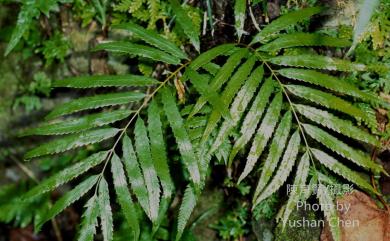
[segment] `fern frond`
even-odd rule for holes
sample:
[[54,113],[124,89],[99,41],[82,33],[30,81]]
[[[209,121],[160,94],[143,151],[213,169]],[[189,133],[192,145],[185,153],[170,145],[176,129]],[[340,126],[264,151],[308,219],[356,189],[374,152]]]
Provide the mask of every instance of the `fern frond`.
[[215,76],[218,72],[220,70],[221,66],[219,66],[219,65],[212,62],[210,62],[206,64],[201,67],[213,76]]
[[169,1],[174,13],[176,14],[176,19],[177,17],[176,23],[182,28],[184,32],[187,36],[192,44],[199,53],[200,51],[200,39],[199,41],[200,30],[196,28],[195,27],[192,21],[185,10],[183,9],[178,0],[169,0]]
[[113,224],[112,209],[111,211],[109,192],[108,185],[104,177],[100,179],[98,191],[99,214],[99,215],[101,222],[101,227],[104,241],[112,241],[113,239]]
[[341,241],[341,232],[338,215],[337,216],[337,211],[333,203],[333,199],[328,191],[327,187],[322,184],[319,184],[317,192],[317,197],[322,207],[325,207],[321,210],[325,213],[325,216],[328,220],[332,235],[334,241]]
[[62,152],[79,147],[95,143],[97,143],[115,136],[119,131],[119,129],[113,128],[102,128],[104,129],[99,129],[85,132],[83,133],[71,135],[61,138],[39,146],[30,151],[26,153],[25,158],[28,159],[45,155],[58,153]]
[[123,119],[129,116],[134,111],[126,110],[113,110],[115,111],[93,114],[87,115],[79,118],[70,120],[53,123],[44,124],[35,128],[32,128],[22,132],[20,135],[22,136],[33,135],[60,135],[80,132],[97,127],[99,127],[110,124]]
[[149,23],[148,24],[148,28],[151,29],[155,28],[156,21],[160,18],[161,13],[159,12],[161,11],[160,9],[161,7],[160,0],[147,0],[147,4],[150,15]]
[[199,164],[192,145],[187,132],[184,126],[184,122],[181,116],[171,91],[167,88],[163,88],[161,91],[162,95],[162,101],[164,106],[164,110],[169,123],[171,127],[177,142],[181,156],[183,160],[185,166],[186,166],[191,177],[192,182],[196,185],[200,185],[200,173]]
[[266,42],[269,37],[276,34],[280,31],[285,29],[290,26],[298,23],[309,18],[314,15],[319,13],[324,9],[320,7],[312,7],[310,8],[306,8],[298,11],[294,11],[284,15],[280,17],[273,21],[269,24],[254,37],[251,43],[252,44],[259,42],[263,42],[262,43]]
[[255,201],[253,207],[257,205],[262,201],[271,195],[280,188],[287,179],[292,169],[296,159],[298,152],[301,140],[298,129],[291,137],[287,146],[281,162],[278,169],[273,178],[266,188],[262,191],[258,197],[255,197]]
[[[252,56],[242,65],[239,68],[230,79],[225,88],[221,94],[221,98],[227,107],[229,106],[232,100],[250,74],[256,62],[256,57]],[[221,118],[221,114],[217,110],[213,110],[210,115],[208,122],[203,135],[202,142],[204,142],[211,133],[218,123]]]
[[212,147],[210,149],[209,153],[212,153],[219,148],[219,147],[228,136],[232,130],[237,125],[249,103],[254,95],[255,90],[256,91],[257,87],[261,82],[263,78],[264,70],[263,66],[259,66],[261,67],[256,68],[245,83],[241,89],[237,94],[237,96],[234,100],[230,109],[230,112],[232,116],[232,120],[224,120],[224,121],[219,129],[219,132],[213,143]]
[[142,171],[148,193],[150,214],[153,222],[157,219],[159,207],[160,189],[159,183],[156,171],[153,162],[150,149],[149,140],[146,128],[142,119],[138,118],[136,122],[134,131],[136,152],[139,159],[140,166]]
[[350,121],[341,119],[330,113],[326,111],[320,109],[305,105],[295,104],[294,107],[298,112],[307,118],[319,124],[351,138],[376,146],[381,146],[381,143],[373,136],[368,133],[357,127]]
[[367,169],[371,169],[375,173],[383,171],[383,168],[379,165],[373,162],[369,156],[361,151],[353,148],[329,134],[325,131],[313,125],[307,124],[303,124],[305,132],[315,140],[321,143],[330,149],[334,151],[345,158],[349,159],[356,164],[363,167]]
[[232,163],[233,159],[237,154],[249,141],[252,137],[255,132],[257,125],[260,121],[260,119],[263,113],[274,88],[274,84],[272,79],[268,78],[262,86],[254,101],[253,102],[251,107],[243,122],[240,132],[240,137],[235,143],[229,156],[229,163]]
[[296,80],[300,80],[306,82],[316,85],[321,86],[334,91],[356,97],[368,102],[375,103],[380,103],[383,101],[376,96],[360,90],[355,86],[341,79],[325,74],[312,70],[301,69],[291,68],[282,69],[278,70],[278,73],[285,77]]
[[174,190],[174,185],[170,174],[165,144],[165,141],[163,137],[162,123],[160,117],[160,113],[159,108],[156,101],[152,101],[148,109],[148,130],[150,142],[151,153],[155,168],[163,189],[163,197],[167,199],[171,197],[172,193]]
[[110,52],[116,53],[125,54],[147,58],[152,60],[164,62],[170,64],[180,64],[180,59],[167,53],[155,48],[144,45],[131,43],[132,42],[116,41],[111,42],[103,43],[97,45],[94,49],[95,51],[104,50]]
[[337,174],[338,174],[346,179],[351,182],[355,184],[363,189],[372,193],[377,193],[366,179],[362,177],[358,174],[339,162],[335,159],[329,155],[322,151],[317,149],[311,148],[311,151],[317,160],[319,161],[325,166]]
[[129,137],[125,135],[122,140],[123,159],[122,158],[126,171],[129,182],[131,184],[131,188],[135,195],[140,205],[149,218],[152,220],[150,211],[150,207],[148,193],[142,173],[131,141]]
[[168,53],[181,59],[187,59],[188,57],[182,50],[178,48],[175,44],[164,38],[154,31],[145,29],[142,27],[136,24],[132,23],[128,23],[120,24],[112,26],[114,29],[121,29],[126,30],[130,32],[136,37],[147,43]]
[[96,183],[98,179],[98,175],[94,175],[89,177],[85,180],[72,189],[72,190],[68,192],[57,201],[51,208],[48,213],[46,213],[40,223],[36,225],[35,229],[40,231],[41,226],[45,223],[53,218],[61,212],[70,205],[79,199],[87,193]]
[[240,41],[242,34],[245,34],[244,27],[246,16],[246,0],[235,0],[234,11],[235,23],[235,27],[238,38]]
[[285,208],[282,221],[283,227],[285,227],[289,218],[289,217],[292,212],[297,206],[297,202],[301,200],[302,198],[305,185],[307,177],[309,173],[310,165],[310,161],[309,152],[304,152],[306,153],[302,156],[296,172],[294,181],[293,186],[295,190],[289,193],[290,195]]
[[98,196],[94,195],[87,201],[86,206],[85,204],[86,209],[83,215],[81,225],[77,239],[79,241],[92,241],[94,240],[94,236],[96,232],[96,227],[98,223],[99,207],[97,197]]
[[179,211],[177,228],[177,232],[175,240],[178,241],[180,240],[185,228],[188,221],[192,212],[195,207],[197,200],[196,194],[193,188],[189,185],[188,185],[184,193],[183,199]]
[[98,165],[104,161],[108,155],[108,151],[101,151],[90,156],[82,161],[76,163],[71,166],[66,168],[45,180],[22,196],[21,200],[28,200],[50,191],[65,183],[66,183],[80,175],[86,172],[93,167]]
[[236,44],[223,44],[218,46],[217,46],[202,53],[193,60],[189,66],[189,68],[190,68],[196,71],[197,70],[201,67],[209,63],[214,59],[219,56],[224,55],[230,52],[236,48]]
[[284,48],[298,47],[307,46],[317,46],[340,47],[346,47],[351,45],[350,41],[345,39],[341,39],[325,35],[313,33],[294,33],[290,34],[280,35],[277,39],[260,47],[259,50],[263,51],[274,52]]
[[[107,42],[99,45],[96,49],[125,54],[145,60],[150,72],[139,66],[141,72],[151,77],[152,66],[157,66],[156,79],[132,74],[111,76],[107,75],[74,77],[54,82],[53,87],[80,88],[121,87],[130,88],[133,92],[102,94],[77,99],[61,105],[48,114],[47,119],[55,118],[81,111],[120,105],[116,110],[104,110],[72,119],[62,118],[26,131],[23,135],[57,135],[70,134],[38,147],[25,154],[28,158],[57,153],[116,137],[108,151],[101,151],[60,171],[26,193],[22,198],[29,201],[79,176],[94,167],[103,163],[101,173],[96,176],[91,175],[60,199],[46,216],[45,221],[53,217],[78,199],[96,185],[96,192],[88,202],[83,218],[79,240],[93,240],[99,216],[101,221],[102,237],[105,241],[113,240],[113,213],[111,209],[106,169],[110,165],[116,198],[134,241],[158,239],[158,233],[166,231],[162,224],[175,205],[171,205],[171,199],[175,194],[175,185],[170,173],[170,156],[177,154],[188,182],[184,192],[178,215],[176,241],[181,239],[201,191],[206,183],[210,165],[214,160],[227,163],[229,175],[233,174],[232,163],[238,153],[248,149],[246,165],[238,179],[239,183],[251,173],[260,157],[264,157],[265,161],[252,201],[254,207],[280,189],[294,168],[300,148],[306,149],[295,172],[294,184],[300,187],[306,183],[311,163],[316,167],[327,168],[370,193],[377,193],[365,178],[324,152],[309,146],[315,143],[372,172],[381,172],[383,168],[371,160],[367,154],[336,137],[335,132],[354,140],[380,146],[379,140],[357,125],[363,122],[376,134],[373,107],[382,106],[389,109],[390,104],[370,93],[362,91],[346,81],[332,76],[332,72],[322,73],[311,69],[352,72],[367,70],[367,66],[346,60],[312,54],[304,50],[298,55],[277,55],[280,49],[303,46],[327,46],[342,47],[349,45],[348,41],[314,33],[284,33],[278,36],[279,32],[290,32],[289,27],[320,12],[323,8],[313,7],[284,15],[267,26],[253,39],[252,44],[270,43],[254,48],[240,44],[225,44],[212,48],[192,59],[183,49],[159,34],[132,23],[120,24],[114,27],[130,32],[140,43],[136,44],[130,41],[118,42]],[[150,28],[159,18],[168,30],[172,24],[166,25],[166,14],[172,11],[180,34],[188,37],[198,53],[200,49],[199,29],[195,29],[189,7],[177,0],[170,0],[166,6],[151,0],[128,1],[124,0],[123,7],[139,20],[146,22]],[[243,35],[247,0],[235,0],[235,25],[238,37]],[[292,193],[282,214],[284,226],[298,200],[307,199],[312,194],[300,195],[300,189]],[[122,130],[103,126],[128,118]],[[323,179],[324,174],[316,172],[310,180],[311,184]],[[138,110],[132,111],[121,108],[133,101]],[[327,193],[318,196],[322,204],[332,199]],[[152,227],[142,227],[144,216],[151,220]],[[180,107],[172,87],[172,81],[177,89]],[[290,84],[290,80],[302,81],[304,85]],[[160,7],[169,12],[157,16]],[[334,216],[333,211],[324,211],[327,217]],[[139,216],[138,204],[146,215]],[[147,95],[137,91],[148,88]],[[123,153],[121,159],[116,155],[116,151]],[[351,116],[358,121],[345,120]],[[313,103],[314,107],[302,103]],[[151,20],[145,19],[152,13]],[[283,68],[289,66],[300,68]],[[183,103],[184,99],[191,103]]]
[[[236,51],[231,55],[229,57],[224,65],[220,68],[218,72],[210,82],[209,86],[210,86],[211,91],[213,91],[218,92],[222,86],[226,83],[235,69],[241,62],[241,60],[247,56],[249,52],[247,49],[246,49],[241,48]],[[206,103],[206,99],[202,97],[200,97],[197,101],[192,111],[189,116],[190,118],[199,112]]]
[[363,64],[353,63],[349,61],[330,57],[320,55],[308,54],[302,55],[287,55],[274,57],[270,58],[270,62],[274,64],[284,66],[303,67],[315,69],[331,70],[346,71],[346,72],[351,71],[365,71],[367,67]]
[[122,208],[122,212],[128,224],[131,228],[133,232],[134,239],[132,240],[136,241],[139,239],[140,233],[140,226],[138,218],[137,211],[131,197],[131,195],[128,189],[128,186],[122,164],[118,156],[114,154],[111,160],[111,170],[113,178],[113,181],[118,202]]
[[23,2],[23,5],[18,15],[17,21],[15,27],[15,28],[12,33],[11,38],[8,44],[4,54],[6,56],[14,49],[20,40],[23,36],[28,30],[29,29],[33,19],[34,18],[40,15],[40,13],[37,7],[36,6],[36,1],[32,0],[28,0]]
[[60,116],[84,110],[116,105],[126,104],[130,102],[138,101],[144,98],[145,95],[143,93],[129,92],[125,92],[121,93],[102,94],[89,97],[83,97],[63,104],[57,107],[45,117],[46,120],[53,119]]
[[126,87],[126,86],[130,87],[137,86],[147,86],[159,84],[159,83],[156,79],[144,76],[137,75],[133,75],[127,74],[129,75],[107,75],[87,76],[73,77],[55,81],[52,85],[52,87],[56,87],[79,88],[85,88],[106,87]]
[[204,115],[198,115],[200,116],[196,116],[190,119],[187,119],[185,123],[186,127],[191,128],[204,127],[207,123],[207,117]]
[[283,97],[281,92],[278,92],[272,101],[263,119],[259,128],[258,129],[249,152],[244,170],[238,180],[238,184],[251,172],[255,165],[258,159],[262,153],[273,133],[277,122],[279,118],[282,105],[282,101]]
[[228,108],[218,94],[210,89],[208,85],[208,79],[198,73],[197,72],[187,68],[186,72],[188,77],[195,88],[201,95],[201,96],[211,104],[215,110],[219,111],[220,114],[226,119],[231,120],[232,118]]
[[257,197],[264,188],[268,182],[277,166],[279,160],[283,153],[290,131],[292,123],[292,115],[290,111],[289,111],[284,114],[281,120],[273,138],[269,151],[266,161],[264,163],[262,170],[255,192],[254,197]]
[[331,109],[336,110],[349,115],[355,118],[359,121],[365,121],[369,124],[369,118],[365,112],[359,108],[346,101],[345,100],[328,93],[315,89],[308,87],[297,85],[286,85],[286,88],[293,94],[299,97],[303,98],[312,102],[326,107]]

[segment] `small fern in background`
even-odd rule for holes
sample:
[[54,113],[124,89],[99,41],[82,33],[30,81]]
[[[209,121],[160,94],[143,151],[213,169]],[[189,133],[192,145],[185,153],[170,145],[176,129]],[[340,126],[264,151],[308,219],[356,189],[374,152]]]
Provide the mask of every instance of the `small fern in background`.
[[[300,47],[310,50],[316,46],[344,48],[350,46],[350,41],[316,33],[284,33],[285,29],[322,12],[322,7],[312,7],[283,15],[266,26],[254,37],[249,45],[229,43],[213,47],[193,58],[175,45],[155,32],[132,23],[124,23],[112,27],[130,32],[143,42],[114,41],[102,43],[95,48],[118,54],[142,57],[156,64],[164,63],[167,74],[157,78],[131,74],[74,77],[53,82],[53,87],[80,89],[117,87],[118,91],[79,98],[60,105],[47,115],[46,122],[38,127],[27,130],[24,135],[58,136],[28,152],[25,157],[29,159],[58,153],[95,143],[102,143],[101,150],[53,175],[23,195],[23,200],[31,200],[77,178],[78,184],[57,201],[37,226],[37,230],[45,223],[83,196],[87,197],[78,240],[93,240],[99,223],[104,240],[113,240],[113,198],[110,199],[109,190],[115,191],[115,198],[132,233],[133,240],[138,240],[142,234],[143,216],[152,222],[152,235],[157,233],[171,203],[181,186],[175,186],[170,170],[172,156],[178,154],[186,182],[178,212],[177,229],[172,234],[174,240],[180,240],[207,179],[212,160],[215,158],[225,163],[231,176],[234,162],[242,162],[244,167],[237,178],[238,183],[255,174],[261,156],[264,163],[253,194],[252,209],[279,190],[291,174],[297,187],[308,183],[309,169],[313,172],[311,183],[319,185],[318,199],[321,204],[329,204],[333,197],[327,192],[324,167],[370,194],[376,193],[368,180],[357,171],[379,174],[384,169],[363,150],[358,148],[360,142],[377,147],[382,144],[369,130],[376,130],[376,120],[365,110],[377,107],[389,108],[389,104],[371,93],[365,92],[337,77],[336,73],[354,71],[363,72],[368,69],[365,65],[319,54],[313,51],[292,55],[286,49]],[[177,0],[171,0],[170,4],[176,15],[175,23],[183,32],[197,51],[201,50],[198,30]],[[244,32],[246,1],[237,1],[235,6],[237,35],[239,39]],[[282,214],[282,223],[286,223],[297,202],[304,199],[299,190],[290,195]],[[335,208],[324,211],[328,220],[334,220],[337,214]],[[332,224],[333,240],[340,240],[340,228]],[[86,110],[96,110],[92,114],[63,118]],[[176,86],[191,86],[195,91],[188,99],[186,89]],[[178,94],[187,100],[185,104],[179,104]]]
[[129,13],[136,19],[142,22],[147,22],[148,29],[156,29],[156,21],[164,19],[167,17],[166,12],[166,2],[162,1],[146,0],[120,0],[114,6],[114,10],[125,13]]

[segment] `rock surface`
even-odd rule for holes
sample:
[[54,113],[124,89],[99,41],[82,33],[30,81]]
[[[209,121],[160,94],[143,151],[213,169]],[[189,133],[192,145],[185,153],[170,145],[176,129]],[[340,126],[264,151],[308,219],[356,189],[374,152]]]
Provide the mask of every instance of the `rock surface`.
[[[374,201],[367,195],[361,192],[356,191],[338,199],[337,201],[345,206],[347,204],[351,204],[350,210],[347,212],[339,212],[340,223],[346,224],[347,220],[354,221],[359,225],[341,225],[342,237],[342,241],[390,241],[390,213],[378,208]],[[321,234],[321,241],[333,241],[329,228],[330,227],[326,225]]]

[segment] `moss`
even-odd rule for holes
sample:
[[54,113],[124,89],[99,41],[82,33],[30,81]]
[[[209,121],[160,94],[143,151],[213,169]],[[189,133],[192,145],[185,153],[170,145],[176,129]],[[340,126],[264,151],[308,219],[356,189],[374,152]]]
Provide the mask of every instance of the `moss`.
[[[318,225],[314,227],[308,227],[306,226],[302,227],[298,227],[293,225],[289,225],[289,221],[283,231],[282,222],[279,222],[274,232],[275,236],[275,241],[318,241],[320,237],[321,229],[322,227]],[[299,210],[294,210],[291,214],[289,220],[291,224],[295,219],[295,221],[304,219],[309,220],[317,220],[321,219],[312,211],[306,211],[301,209]]]

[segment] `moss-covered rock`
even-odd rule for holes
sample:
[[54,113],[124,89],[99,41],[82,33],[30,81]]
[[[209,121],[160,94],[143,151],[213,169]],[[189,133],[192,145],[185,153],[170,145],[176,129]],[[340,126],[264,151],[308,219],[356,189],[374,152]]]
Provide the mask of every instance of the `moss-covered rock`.
[[[292,212],[284,230],[283,231],[282,222],[279,222],[274,231],[275,241],[318,241],[320,237],[321,229],[322,229],[321,225],[317,225],[319,220],[321,219],[315,212],[302,209],[300,209]],[[305,225],[300,225],[304,222],[305,220]]]

